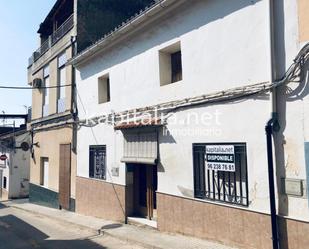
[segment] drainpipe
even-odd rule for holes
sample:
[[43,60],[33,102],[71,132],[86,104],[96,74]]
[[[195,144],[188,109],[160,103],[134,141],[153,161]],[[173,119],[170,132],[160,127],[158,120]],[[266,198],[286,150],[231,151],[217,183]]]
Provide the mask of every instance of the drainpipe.
[[[277,104],[276,98],[277,96],[276,92],[276,88],[273,88],[271,92],[271,118],[267,123],[265,127],[266,134],[267,148],[268,170],[269,191],[270,209],[271,217],[272,239],[273,249],[279,249],[279,242],[277,218],[276,205],[275,185],[274,176],[273,150],[272,146],[272,142],[273,132],[280,129],[278,121]],[[273,83],[276,78],[275,61],[275,43],[274,39],[275,33],[274,34],[275,29],[274,25],[274,4],[273,0],[269,0],[269,28],[270,50],[270,83]]]

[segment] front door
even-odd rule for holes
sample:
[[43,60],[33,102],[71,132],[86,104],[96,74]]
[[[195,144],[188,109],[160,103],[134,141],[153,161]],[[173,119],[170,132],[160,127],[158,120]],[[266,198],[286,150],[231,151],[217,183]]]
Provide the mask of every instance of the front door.
[[152,165],[136,164],[134,167],[134,207],[136,216],[144,217],[150,219],[156,219],[156,201],[157,179],[157,167]]
[[68,210],[70,209],[70,195],[71,189],[70,191],[71,185],[71,145],[69,144],[62,144],[60,145],[60,149],[59,178],[59,204],[60,208],[62,208]]

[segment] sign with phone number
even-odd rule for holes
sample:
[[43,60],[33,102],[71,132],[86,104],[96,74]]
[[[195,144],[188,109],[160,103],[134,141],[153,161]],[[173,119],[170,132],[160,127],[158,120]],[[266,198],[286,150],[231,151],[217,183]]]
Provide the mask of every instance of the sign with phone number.
[[208,170],[221,171],[231,172],[235,172],[235,159],[234,146],[232,145],[206,145],[206,153],[205,157],[206,163],[206,167]]

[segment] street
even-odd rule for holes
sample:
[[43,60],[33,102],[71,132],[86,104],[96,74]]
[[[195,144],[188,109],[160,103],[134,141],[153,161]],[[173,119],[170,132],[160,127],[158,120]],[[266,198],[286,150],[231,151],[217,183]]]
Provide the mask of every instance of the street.
[[81,248],[94,249],[100,249],[104,248],[108,249],[141,249],[141,247],[135,245],[131,245],[108,236],[100,235],[89,229],[83,228],[66,223],[54,220],[40,215],[34,214],[0,204],[0,249],[28,249],[32,248],[57,249],[77,249]]

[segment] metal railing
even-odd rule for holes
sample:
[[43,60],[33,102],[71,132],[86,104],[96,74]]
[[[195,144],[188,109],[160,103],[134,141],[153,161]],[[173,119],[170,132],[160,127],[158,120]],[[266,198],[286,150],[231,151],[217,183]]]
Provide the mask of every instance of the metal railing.
[[246,150],[246,144],[239,144],[234,144],[235,171],[211,170],[206,167],[206,146],[209,144],[194,144],[193,148],[194,168],[194,192],[195,198],[205,199],[233,204],[243,206],[249,206],[249,198],[247,165]]
[[28,66],[30,66],[43,55],[62,38],[73,28],[74,24],[74,14],[72,14],[55,32],[48,37],[46,41],[45,41],[41,44],[40,48],[37,49],[29,59],[28,62],[29,63]]
[[59,41],[74,25],[74,18],[73,14],[55,31],[51,36],[50,35],[52,45]]

